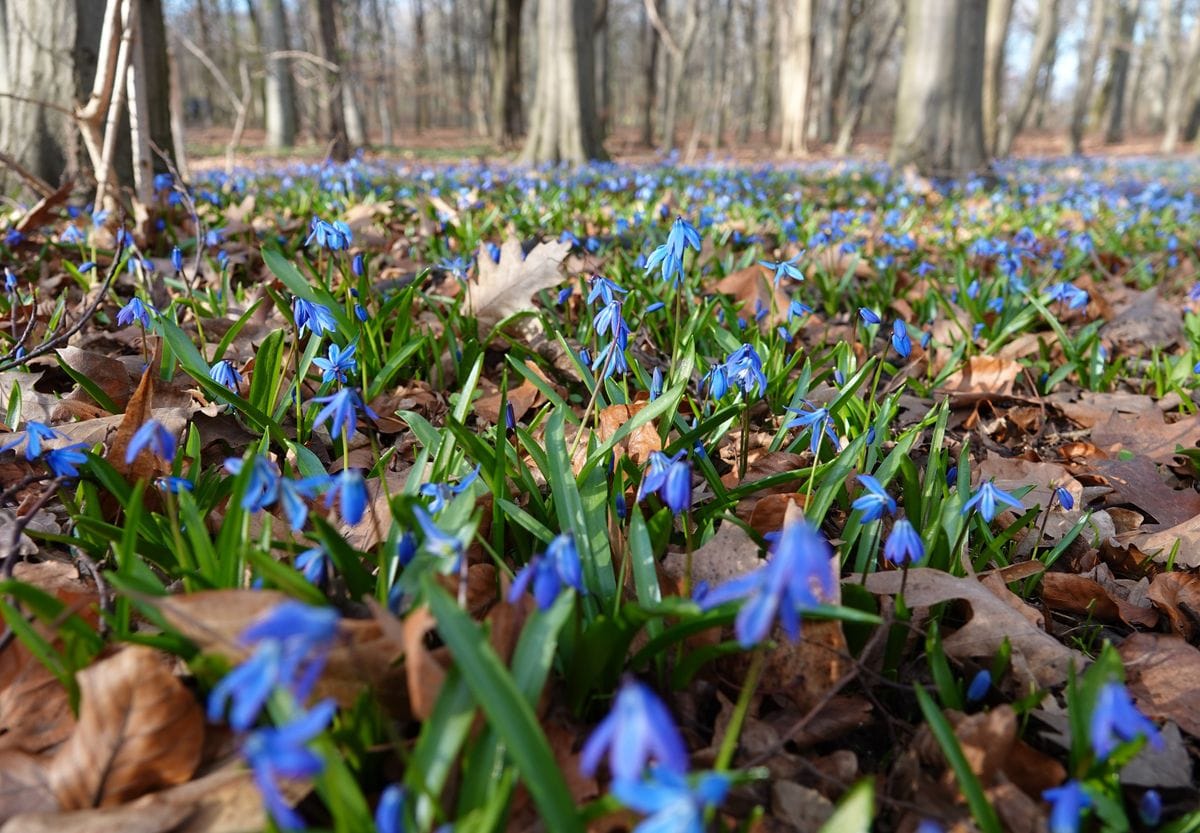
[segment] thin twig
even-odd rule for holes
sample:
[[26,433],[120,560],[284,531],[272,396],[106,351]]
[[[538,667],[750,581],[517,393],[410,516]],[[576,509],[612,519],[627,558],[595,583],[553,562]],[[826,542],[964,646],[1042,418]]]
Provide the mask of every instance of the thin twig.
[[66,482],[65,478],[55,477],[47,486],[23,515],[15,516],[11,524],[9,538],[0,557],[0,573],[6,579],[11,578],[19,555],[21,537],[25,529],[35,516],[57,493],[59,488]]

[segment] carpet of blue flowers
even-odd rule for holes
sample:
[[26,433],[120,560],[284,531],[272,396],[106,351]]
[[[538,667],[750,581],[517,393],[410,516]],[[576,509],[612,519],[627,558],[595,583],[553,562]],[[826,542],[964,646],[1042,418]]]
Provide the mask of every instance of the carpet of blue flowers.
[[1193,770],[1200,744],[1199,422],[1195,395],[1200,343],[1197,169],[1181,161],[1016,163],[990,181],[935,185],[873,167],[508,169],[487,167],[293,166],[157,182],[157,228],[137,241],[115,216],[62,204],[6,234],[0,315],[1,509],[0,831],[30,830],[31,818],[140,818],[139,830],[550,831],[859,830],[1200,830]]

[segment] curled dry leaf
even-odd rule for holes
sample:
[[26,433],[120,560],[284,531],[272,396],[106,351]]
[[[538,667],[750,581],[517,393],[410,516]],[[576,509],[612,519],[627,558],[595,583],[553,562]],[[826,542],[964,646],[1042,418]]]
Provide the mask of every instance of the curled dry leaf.
[[[929,568],[909,569],[904,601],[909,607],[924,608],[955,599],[965,600],[971,606],[972,616],[963,627],[942,640],[947,654],[956,658],[992,658],[1006,637],[1012,645],[1013,672],[1022,685],[1034,683],[1040,687],[1058,686],[1066,681],[1071,663],[1079,670],[1089,662],[1084,655],[1067,647],[1052,636],[1029,623],[1023,616],[974,579],[955,577],[945,572]],[[894,595],[899,592],[902,578],[900,570],[869,574],[865,585],[872,593]]]
[[1157,626],[1159,616],[1152,607],[1142,607],[1132,603],[1121,595],[1117,587],[1107,588],[1092,578],[1083,575],[1055,572],[1048,572],[1043,576],[1042,595],[1044,603],[1052,610],[1063,611],[1082,616],[1091,616],[1107,624],[1123,623],[1131,626],[1138,625],[1151,628]]
[[79,672],[80,702],[79,720],[73,735],[57,752],[47,768],[48,781],[62,808],[68,810],[120,804],[157,789],[187,782],[200,762],[204,737],[204,714],[190,691],[171,672],[162,655],[148,647],[132,646]]
[[1147,597],[1155,606],[1167,616],[1174,631],[1189,642],[1194,642],[1200,632],[1200,576],[1193,574],[1173,571],[1156,574],[1151,581]]
[[118,472],[131,481],[142,479],[150,480],[165,472],[163,462],[148,450],[143,451],[130,463],[126,463],[126,451],[137,430],[152,417],[154,390],[154,365],[146,367],[140,382],[129,401],[106,458]]
[[58,804],[47,780],[44,759],[16,750],[0,751],[0,824],[18,814],[36,812],[51,811],[57,808]]
[[[663,449],[655,422],[651,421],[640,426],[624,437],[614,448],[614,453],[626,455],[641,467],[648,461],[651,453]],[[596,423],[595,435],[598,442],[603,443],[610,439],[648,404],[647,402],[635,402],[630,404],[619,404],[607,406],[598,413]],[[573,470],[578,475],[587,461],[587,439],[580,442],[572,461]]]
[[[434,652],[425,645],[427,634],[436,628],[436,621],[426,606],[422,606],[411,612],[400,624],[401,631],[400,636],[404,648],[405,668],[409,699],[414,717],[419,720],[426,720],[432,715],[443,685],[449,660],[448,651],[443,647]],[[381,614],[377,608],[376,617]]]
[[950,395],[951,404],[955,406],[965,405],[993,398],[1004,397],[1012,394],[1016,378],[1020,375],[1022,366],[1016,361],[996,356],[976,355],[968,358],[966,366],[952,374],[946,381],[941,393]]

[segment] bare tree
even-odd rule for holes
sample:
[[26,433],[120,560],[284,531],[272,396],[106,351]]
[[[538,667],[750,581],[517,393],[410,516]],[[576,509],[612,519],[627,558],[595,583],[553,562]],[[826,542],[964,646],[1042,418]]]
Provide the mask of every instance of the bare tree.
[[430,71],[426,32],[426,24],[423,0],[413,0],[414,49],[416,65],[414,94],[416,110],[415,116],[416,130],[418,134],[430,127]]
[[292,75],[290,62],[285,56],[275,54],[291,50],[287,17],[282,0],[265,0],[264,9],[268,23],[263,29],[263,45],[267,53],[265,60],[266,74],[266,101],[265,116],[268,145],[277,149],[288,148],[294,144],[297,124],[294,80]]
[[604,158],[604,152],[596,130],[593,46],[594,6],[592,0],[539,0],[537,19],[537,60],[535,87],[528,134],[521,158],[525,163],[564,162],[580,163],[587,160]]
[[852,73],[847,105],[840,124],[834,150],[836,155],[843,156],[850,152],[854,135],[862,118],[868,97],[880,67],[888,54],[902,19],[902,0],[891,0],[891,2],[877,4],[872,11],[877,14],[882,11],[884,17],[879,24],[863,28],[863,49],[855,50],[854,57],[856,71]]
[[644,95],[641,119],[641,144],[648,147],[653,145],[654,135],[654,115],[657,97],[658,49],[659,39],[650,21],[649,13],[643,3],[642,10],[642,33],[644,61],[643,65]]
[[339,60],[338,31],[334,0],[314,0],[319,36],[320,55],[327,62],[339,67],[339,71],[328,82],[328,122],[325,126],[327,139],[330,144],[330,156],[337,161],[344,161],[349,158],[350,148],[345,121],[341,72],[344,68]]
[[494,139],[502,145],[510,145],[520,136],[523,130],[521,48],[521,17],[524,0],[491,0],[490,15],[491,29],[490,52],[492,80],[491,99],[491,121]]
[[1002,95],[1005,68],[1005,48],[1012,14],[1013,0],[988,0],[985,45],[983,95],[983,118],[985,139],[988,149],[994,152],[997,146],[1003,104]]
[[1010,153],[1013,141],[1023,128],[1030,114],[1039,85],[1039,80],[1054,47],[1058,30],[1059,0],[1039,0],[1034,40],[1025,77],[1017,97],[1016,105],[1001,127],[995,151],[995,156],[1004,157]]
[[786,0],[782,9],[780,31],[784,47],[779,64],[779,84],[781,131],[780,153],[787,155],[802,154],[807,151],[806,138],[812,50],[812,24],[813,0]]
[[1200,67],[1200,19],[1193,24],[1182,60],[1182,65],[1174,68],[1164,118],[1164,134],[1161,147],[1163,153],[1174,153],[1177,149],[1185,121],[1190,116],[1196,100],[1197,72]]
[[1106,17],[1107,0],[1090,0],[1086,35],[1080,49],[1080,60],[1079,79],[1073,96],[1069,128],[1069,152],[1073,155],[1082,154],[1082,142],[1086,125],[1088,107],[1091,100],[1097,65],[1103,42]]
[[674,149],[679,100],[688,58],[698,30],[699,19],[698,0],[684,0],[684,18],[678,42],[673,36],[660,15],[658,0],[644,0],[646,10],[652,24],[668,53],[668,75],[665,87],[665,96],[662,145],[664,149]]
[[1112,45],[1110,57],[1109,81],[1106,85],[1109,117],[1104,139],[1106,143],[1116,143],[1123,140],[1126,94],[1131,55],[1136,25],[1140,8],[1140,0],[1117,0],[1118,5],[1116,37]]
[[983,136],[982,107],[983,63],[987,0],[908,0],[905,46],[898,89],[896,121],[890,160],[894,168],[914,164],[923,175],[960,177],[986,168],[987,162]]

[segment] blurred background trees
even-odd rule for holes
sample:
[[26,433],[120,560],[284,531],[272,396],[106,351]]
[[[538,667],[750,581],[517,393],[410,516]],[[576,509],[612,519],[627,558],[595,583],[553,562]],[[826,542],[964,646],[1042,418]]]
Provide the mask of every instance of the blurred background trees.
[[[1194,141],[1200,122],[1200,0],[171,0],[136,0],[147,127],[154,147],[177,159],[170,128],[172,114],[197,153],[235,158],[259,150],[345,158],[356,151],[439,146],[475,156],[511,152],[533,162],[674,151],[689,159],[744,149],[758,156],[842,155],[866,150],[933,175],[985,171],[992,159],[1023,149],[1037,154],[1095,152],[1114,142],[1175,153]],[[0,0],[0,142],[6,186],[50,187],[91,167],[78,116],[92,96],[104,20],[112,0]],[[133,150],[123,138],[113,163],[118,181],[128,186]]]

